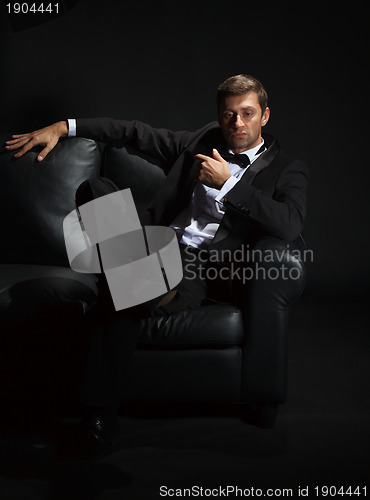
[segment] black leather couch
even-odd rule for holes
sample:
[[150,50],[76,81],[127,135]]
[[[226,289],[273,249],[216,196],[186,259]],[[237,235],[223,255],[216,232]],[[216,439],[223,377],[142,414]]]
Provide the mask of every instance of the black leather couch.
[[[36,371],[44,384],[51,372],[58,371],[59,378],[71,378],[70,387],[78,387],[77,378],[86,348],[85,321],[97,298],[97,276],[73,272],[69,266],[65,248],[62,225],[64,217],[74,209],[76,187],[84,180],[102,175],[111,179],[122,189],[130,187],[140,216],[147,202],[163,181],[164,175],[157,161],[127,147],[103,147],[90,140],[75,138],[61,141],[42,163],[37,162],[37,148],[17,160],[2,147],[0,158],[2,230],[2,243],[0,249],[0,305],[2,356],[2,392],[9,387],[9,369],[12,373],[12,394],[26,393]],[[277,262],[258,263],[266,268],[284,265],[288,271],[294,270],[295,279],[250,280],[246,289],[249,305],[243,316],[239,309],[230,305],[207,305],[191,312],[181,311],[165,319],[148,319],[143,328],[126,393],[125,399],[169,402],[224,403],[248,404],[248,410],[257,425],[268,427],[273,425],[279,404],[284,402],[286,394],[286,334],[289,305],[302,294],[305,281],[304,266],[298,257],[287,251],[287,243],[267,235],[258,242],[256,248],[276,250]],[[290,249],[302,248],[302,239],[288,245]],[[75,356],[75,343],[79,344],[80,356]],[[2,146],[10,135],[1,134]]]

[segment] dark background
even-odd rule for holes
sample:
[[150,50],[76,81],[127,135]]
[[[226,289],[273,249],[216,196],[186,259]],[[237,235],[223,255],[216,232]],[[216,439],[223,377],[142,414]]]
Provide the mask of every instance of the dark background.
[[[248,72],[263,81],[270,95],[271,118],[267,128],[290,155],[301,158],[310,166],[311,178],[308,214],[305,229],[306,244],[314,253],[314,262],[308,265],[307,293],[290,311],[288,401],[281,409],[275,430],[265,432],[232,418],[215,415],[187,418],[182,409],[178,418],[154,418],[146,410],[141,418],[122,418],[122,448],[104,462],[89,464],[84,468],[62,463],[44,474],[9,470],[0,466],[0,498],[97,499],[102,489],[110,499],[115,486],[121,498],[157,498],[159,480],[180,486],[182,482],[215,486],[215,477],[222,484],[286,487],[295,485],[364,485],[368,477],[370,396],[369,386],[368,283],[370,275],[367,196],[369,175],[365,121],[369,84],[367,38],[369,24],[364,2],[340,2],[330,5],[311,2],[275,2],[270,5],[261,2],[175,1],[61,0],[61,15],[45,23],[45,17],[9,18],[4,1],[0,6],[0,130],[9,134],[27,132],[65,118],[103,116],[142,120],[159,127],[194,130],[215,119],[216,85],[231,75]],[[76,485],[87,494],[71,494]]]
[[59,2],[64,14],[48,22],[22,29],[33,22],[31,13],[27,19],[8,18],[4,1],[1,10],[1,103],[0,131],[22,133],[68,117],[110,116],[127,119],[139,119],[155,126],[181,130],[194,130],[215,119],[215,90],[219,82],[234,74],[247,73],[255,75],[265,84],[270,96],[271,119],[266,129],[276,136],[285,150],[307,162],[311,171],[310,199],[305,234],[309,247],[314,253],[314,262],[309,267],[308,287],[359,291],[367,286],[369,271],[368,246],[368,212],[365,192],[369,178],[365,133],[365,109],[368,89],[365,35],[368,27],[364,4],[343,2],[320,6],[311,2],[275,2],[268,6],[263,2],[147,1],[134,2],[72,0]]

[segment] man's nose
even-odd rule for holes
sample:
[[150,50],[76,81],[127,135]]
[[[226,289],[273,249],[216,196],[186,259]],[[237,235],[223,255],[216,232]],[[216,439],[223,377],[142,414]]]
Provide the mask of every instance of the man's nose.
[[243,127],[244,125],[244,123],[242,119],[238,113],[235,117],[235,121],[234,123],[236,127]]

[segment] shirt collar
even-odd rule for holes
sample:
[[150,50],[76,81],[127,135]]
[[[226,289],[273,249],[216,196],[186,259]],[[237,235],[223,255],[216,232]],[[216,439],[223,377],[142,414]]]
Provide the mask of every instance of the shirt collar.
[[[261,148],[264,144],[265,142],[263,138],[263,136],[261,142],[256,146],[255,147],[245,151],[244,151],[239,154],[245,154],[249,157],[250,163],[251,163],[258,158],[257,157],[264,151],[261,151],[257,156],[256,154]],[[233,154],[232,150],[230,148],[228,152],[231,154]]]

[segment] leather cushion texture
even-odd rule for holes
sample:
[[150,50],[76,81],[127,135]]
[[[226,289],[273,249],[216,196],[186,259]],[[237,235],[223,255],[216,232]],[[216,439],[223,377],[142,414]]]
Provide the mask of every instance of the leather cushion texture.
[[0,265],[0,318],[8,319],[14,316],[19,318],[34,314],[39,309],[47,305],[65,303],[76,303],[83,314],[97,299],[97,277],[92,274],[77,273],[68,268],[54,266],[18,265]]
[[142,322],[139,342],[141,346],[158,345],[162,348],[169,347],[186,347],[186,348],[206,346],[221,347],[242,344],[244,335],[243,320],[241,311],[234,306],[227,304],[219,304],[215,305],[207,305],[190,310],[182,310],[170,315],[157,316],[151,317]]
[[2,244],[0,248],[0,263],[39,264],[69,266],[63,235],[63,218],[75,208],[75,193],[78,186],[86,179],[99,176],[100,154],[97,144],[91,140],[79,138],[61,140],[52,152],[40,163],[36,159],[41,147],[36,147],[17,160],[13,156],[15,151],[9,152],[4,149],[5,142],[12,134],[0,134],[0,169],[1,173],[0,196],[0,206],[2,225]]

